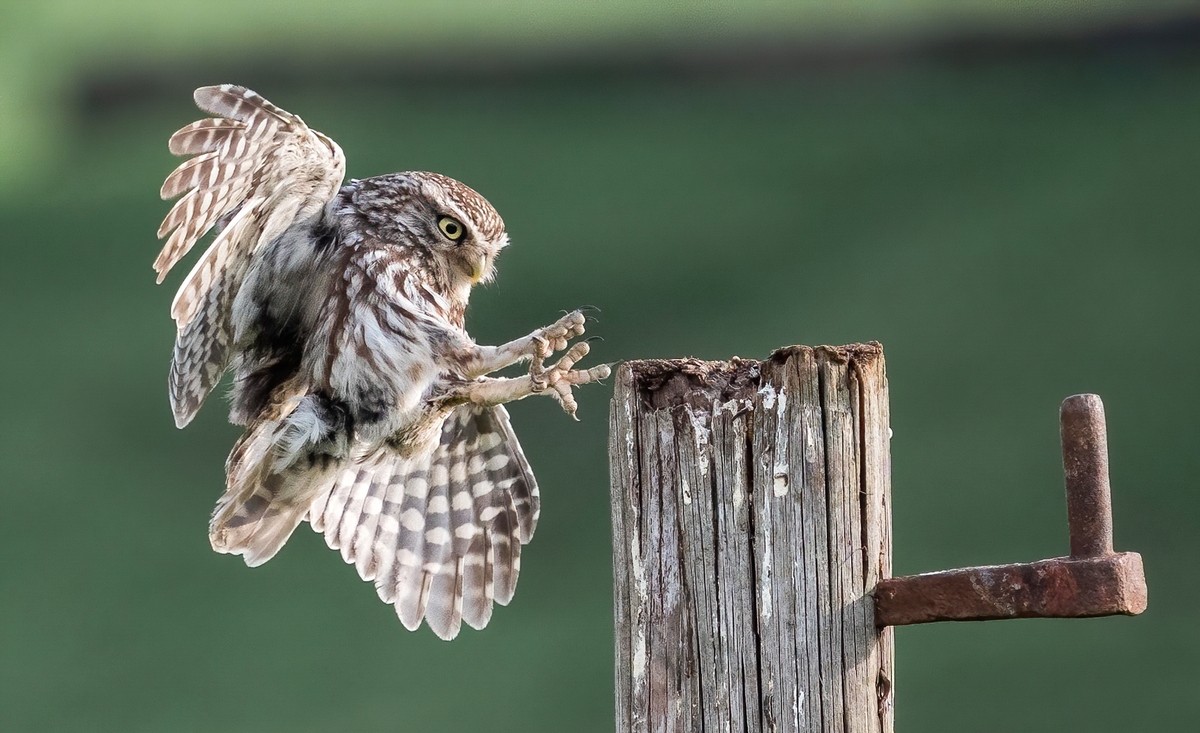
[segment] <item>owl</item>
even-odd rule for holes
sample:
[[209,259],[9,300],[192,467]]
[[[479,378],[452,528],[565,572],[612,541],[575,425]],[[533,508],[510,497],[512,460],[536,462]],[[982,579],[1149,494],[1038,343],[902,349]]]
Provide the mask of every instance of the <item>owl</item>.
[[[197,89],[197,107],[215,116],[183,127],[169,139],[171,153],[192,156],[169,176],[160,191],[164,200],[181,194],[157,233],[168,240],[154,265],[159,281],[212,228],[217,234],[183,282],[170,308],[177,331],[168,385],[176,426],[185,427],[226,371],[232,371],[231,422],[245,427],[226,462],[226,489],[211,517],[209,533],[213,550],[242,556],[249,567],[272,558],[305,519],[392,606],[405,627],[414,631],[423,620],[443,640],[456,637],[462,622],[479,629],[488,624],[494,603],[507,604],[515,591],[522,545],[531,539],[540,512],[538,487],[503,404],[539,393],[551,396],[574,417],[573,387],[606,378],[610,368],[573,369],[589,349],[586,341],[569,342],[584,333],[586,319],[580,310],[499,347],[475,344],[463,326],[471,288],[494,277],[496,258],[508,242],[502,218],[482,196],[456,180],[434,173],[410,171],[343,183],[345,158],[338,144],[247,88],[225,84]],[[502,367],[528,361],[528,373],[510,378],[488,376]]]

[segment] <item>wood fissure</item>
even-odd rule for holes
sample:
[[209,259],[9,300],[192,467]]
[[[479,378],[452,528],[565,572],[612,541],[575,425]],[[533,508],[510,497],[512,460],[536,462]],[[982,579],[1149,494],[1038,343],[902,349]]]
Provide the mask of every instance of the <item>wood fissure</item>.
[[618,732],[801,731],[849,733],[891,733],[892,631],[875,629],[870,591],[878,580],[890,576],[890,496],[886,379],[881,348],[873,344],[834,348],[789,347],[763,361],[704,362],[696,360],[632,362],[619,369],[610,426]]

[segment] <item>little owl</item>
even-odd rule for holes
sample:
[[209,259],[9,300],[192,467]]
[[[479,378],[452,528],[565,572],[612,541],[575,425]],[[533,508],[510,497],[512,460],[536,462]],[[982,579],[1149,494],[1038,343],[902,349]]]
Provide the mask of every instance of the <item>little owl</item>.
[[[396,173],[343,184],[345,157],[337,144],[247,88],[224,85],[198,89],[194,101],[214,117],[190,124],[171,136],[169,148],[175,155],[195,155],[170,174],[160,191],[164,199],[186,192],[167,216],[157,234],[170,237],[154,265],[160,280],[210,228],[218,234],[184,281],[171,306],[178,329],[168,385],[176,425],[186,426],[226,370],[233,370],[231,421],[246,428],[226,461],[227,487],[210,520],[210,540],[215,551],[242,555],[247,565],[258,566],[273,557],[303,519],[324,536],[413,630],[424,620],[440,638],[454,638],[463,621],[476,629],[488,624],[494,602],[508,604],[518,576],[520,546],[531,538],[539,513],[538,487],[502,405],[541,391],[575,415],[572,387],[608,377],[608,366],[574,371],[589,345],[567,342],[585,331],[579,310],[504,346],[478,346],[463,329],[470,288],[493,277],[496,256],[508,242],[502,219],[484,198],[458,181],[428,172]],[[504,366],[530,360],[529,374],[515,378],[487,377]],[[567,350],[552,366],[543,365],[550,353]]]

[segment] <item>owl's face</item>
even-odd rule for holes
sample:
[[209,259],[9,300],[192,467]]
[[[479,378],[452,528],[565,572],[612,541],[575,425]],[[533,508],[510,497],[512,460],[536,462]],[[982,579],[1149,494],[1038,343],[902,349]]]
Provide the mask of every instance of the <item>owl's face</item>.
[[495,210],[481,195],[458,181],[436,173],[410,172],[388,175],[354,182],[350,185],[356,188],[353,198],[356,207],[383,240],[405,247],[413,247],[457,285],[485,282],[493,277],[496,256],[508,242],[503,221]]
[[494,274],[495,260],[501,250],[508,242],[503,221],[489,202],[471,188],[453,179],[434,173],[413,174],[420,182],[424,197],[428,203],[434,231],[439,235],[433,238],[432,247],[467,276],[474,283],[490,281]]

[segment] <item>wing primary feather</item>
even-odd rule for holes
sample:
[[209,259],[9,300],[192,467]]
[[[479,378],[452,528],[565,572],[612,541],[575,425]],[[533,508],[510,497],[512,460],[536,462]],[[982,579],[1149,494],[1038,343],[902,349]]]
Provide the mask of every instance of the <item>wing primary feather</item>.
[[430,627],[440,638],[447,639],[457,633],[457,619],[454,612],[454,598],[457,579],[457,563],[453,553],[453,538],[450,525],[451,495],[453,484],[465,467],[465,447],[462,440],[443,445],[446,449],[440,452],[431,469],[431,492],[426,511],[425,547],[423,568],[430,577],[425,618]]
[[208,118],[191,123],[174,133],[169,140],[168,148],[171,153],[178,156],[216,151],[222,144],[238,131],[244,130],[244,125],[238,121],[220,118]]
[[411,472],[403,483],[398,510],[396,533],[389,552],[390,572],[386,575],[381,575],[383,586],[377,581],[381,593],[393,598],[397,614],[404,626],[413,631],[419,626],[424,614],[424,579],[423,562],[426,507],[429,495],[429,461],[420,470]]
[[376,459],[362,468],[348,495],[343,513],[336,526],[329,529],[335,536],[328,541],[331,548],[339,549],[345,562],[352,563],[354,559],[352,554],[354,535],[361,520],[364,502],[379,473],[388,469],[391,463],[381,463]]
[[348,468],[341,471],[336,481],[331,485],[330,490],[322,493],[313,503],[310,507],[307,517],[311,527],[318,532],[322,533],[326,530],[325,512],[331,497],[336,492],[345,490],[348,485],[352,483],[357,475],[357,468]]
[[519,568],[520,543],[515,540],[516,513],[510,502],[508,507],[503,507],[493,520],[493,529],[491,547],[493,554],[493,581],[495,602],[501,605],[508,605],[514,594]]
[[336,488],[330,495],[325,508],[323,521],[327,544],[333,549],[339,549],[337,542],[337,531],[340,526],[341,519],[354,487],[365,479],[366,469],[360,463],[354,471],[354,478],[348,482],[339,482]]
[[485,531],[481,527],[473,538],[462,558],[461,583],[463,597],[461,609],[462,620],[474,629],[483,629],[490,620],[493,605],[491,569],[488,563],[489,556]]
[[[228,365],[230,356],[229,325],[221,313],[215,313],[210,319],[195,319],[179,331],[175,345],[169,379],[170,402],[177,427],[183,428],[193,419],[203,400],[217,383]],[[212,288],[204,308],[223,312],[227,304],[223,302],[230,292],[227,287]]]
[[203,178],[209,175],[209,171],[217,166],[217,152],[207,152],[187,160],[176,168],[165,180],[160,190],[161,199],[169,199],[197,186]]
[[406,462],[406,467],[403,473],[397,472],[390,478],[384,493],[382,506],[370,547],[371,555],[375,566],[374,579],[378,595],[385,603],[392,604],[396,602],[396,551],[399,534],[401,530],[401,517],[405,510],[404,503],[405,482],[410,476],[415,475],[410,462]]
[[237,120],[248,125],[256,121],[260,113],[269,115],[283,122],[298,122],[299,118],[274,105],[252,90],[238,85],[224,84],[197,88],[193,95],[197,107],[204,111],[227,118]]
[[374,580],[379,568],[379,557],[375,550],[374,544],[379,522],[382,517],[384,504],[392,477],[397,472],[403,473],[406,461],[384,462],[374,475],[368,492],[364,500],[359,519],[354,529],[353,537],[349,544],[349,561],[354,563],[361,578],[369,582]]

